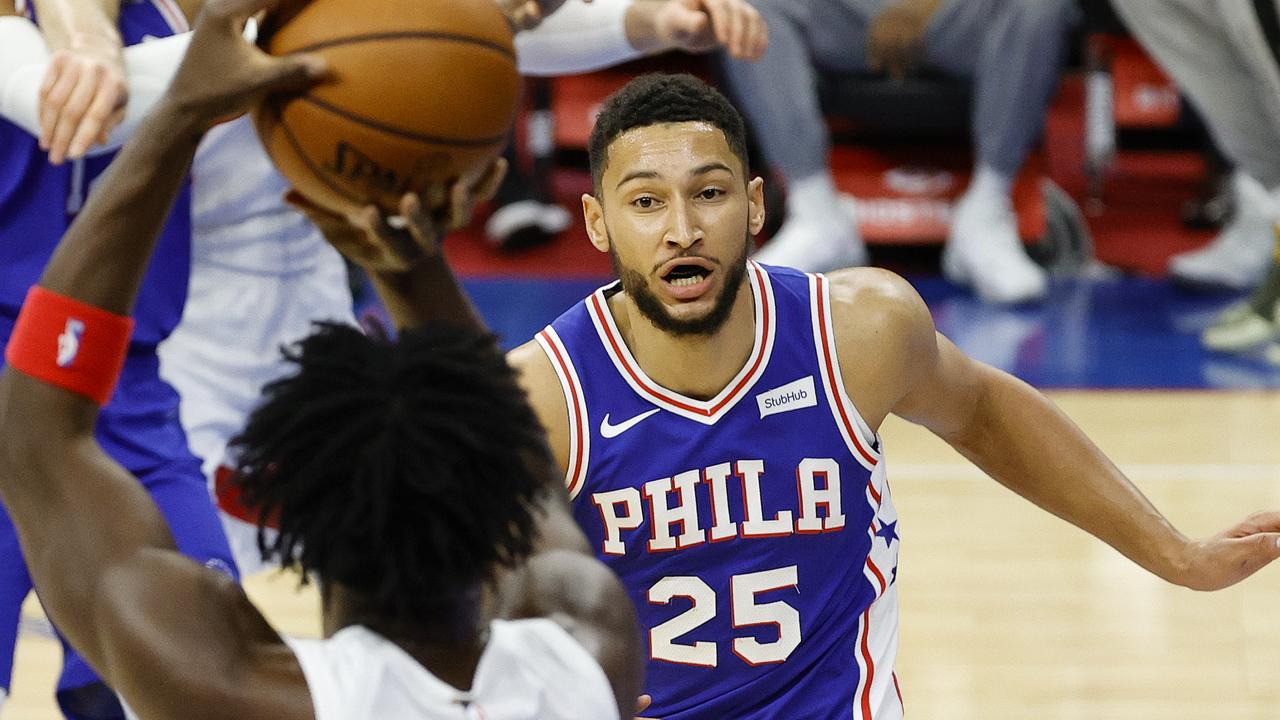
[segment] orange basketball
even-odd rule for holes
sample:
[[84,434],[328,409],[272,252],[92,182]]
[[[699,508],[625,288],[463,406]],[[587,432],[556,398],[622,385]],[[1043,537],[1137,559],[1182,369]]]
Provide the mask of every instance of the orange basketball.
[[270,99],[253,113],[257,131],[274,164],[295,189],[315,203],[342,213],[373,202],[393,213],[405,191],[421,191],[429,181],[466,177],[480,171],[504,148],[517,105],[519,85],[511,28],[493,0],[317,0],[280,11],[264,23],[259,43],[274,56],[303,51],[326,58],[334,78],[302,95]]

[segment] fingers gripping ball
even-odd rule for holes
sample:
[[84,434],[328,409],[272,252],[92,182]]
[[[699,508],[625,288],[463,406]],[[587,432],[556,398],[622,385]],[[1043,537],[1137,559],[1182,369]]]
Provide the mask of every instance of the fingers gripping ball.
[[344,214],[372,203],[393,214],[404,192],[423,192],[429,183],[476,176],[502,151],[518,102],[519,80],[510,27],[492,0],[314,0],[308,4],[286,5],[264,24],[259,43],[273,55],[304,51],[325,58],[333,78],[303,95],[268,99],[253,115],[259,136],[276,166],[297,191],[316,204]]

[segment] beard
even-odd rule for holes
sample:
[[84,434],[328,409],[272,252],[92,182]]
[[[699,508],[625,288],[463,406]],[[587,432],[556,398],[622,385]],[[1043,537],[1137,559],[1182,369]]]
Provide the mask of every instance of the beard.
[[726,273],[724,282],[710,310],[700,317],[688,318],[675,318],[650,289],[643,274],[633,269],[622,267],[610,236],[610,255],[615,273],[621,282],[622,288],[634,302],[641,314],[658,329],[675,336],[710,336],[715,334],[727,320],[742,286],[746,271],[746,263],[752,243],[750,236],[746,236],[741,253],[733,262],[720,268]]

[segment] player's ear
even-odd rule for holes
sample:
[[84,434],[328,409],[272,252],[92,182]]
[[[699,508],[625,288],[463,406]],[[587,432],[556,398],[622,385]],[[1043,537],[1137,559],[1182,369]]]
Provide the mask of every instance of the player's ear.
[[747,184],[747,192],[749,205],[748,209],[749,229],[751,235],[756,235],[763,230],[765,219],[765,206],[763,186],[764,182],[763,177],[755,177]]
[[589,193],[583,193],[582,198],[583,210],[587,234],[593,246],[600,252],[608,252],[610,248],[609,243],[609,236],[605,225],[603,208],[599,200]]

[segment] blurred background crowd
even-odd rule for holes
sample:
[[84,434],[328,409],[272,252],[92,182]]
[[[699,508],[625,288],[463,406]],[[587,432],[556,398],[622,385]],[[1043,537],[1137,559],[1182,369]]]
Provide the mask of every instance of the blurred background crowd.
[[[584,150],[594,110],[605,96],[640,71],[689,71],[716,84],[735,101],[748,120],[756,172],[766,177],[771,218],[756,259],[817,272],[864,263],[897,269],[919,284],[946,331],[985,359],[1054,385],[1275,386],[1280,358],[1276,321],[1280,287],[1276,226],[1280,218],[1280,22],[1270,0],[751,0],[769,26],[769,48],[758,61],[734,59],[722,50],[699,55],[672,53],[589,74],[529,80],[526,105],[509,154],[513,169],[496,204],[449,248],[463,274],[475,277],[608,277],[609,265],[582,241],[577,196],[587,188]],[[1052,349],[1063,334],[1077,347]],[[1087,373],[1078,362],[1100,366]]]

